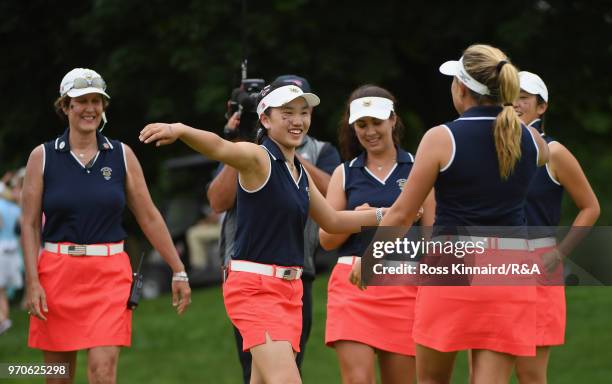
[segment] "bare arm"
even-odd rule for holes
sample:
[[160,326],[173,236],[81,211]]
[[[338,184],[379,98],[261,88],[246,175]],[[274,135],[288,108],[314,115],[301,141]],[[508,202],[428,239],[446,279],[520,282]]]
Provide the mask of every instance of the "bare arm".
[[237,189],[238,171],[230,166],[226,165],[213,180],[210,185],[207,192],[207,197],[214,212],[219,213],[225,212],[234,206],[236,197]]
[[270,161],[267,152],[259,146],[248,142],[233,142],[223,139],[214,133],[196,129],[180,123],[169,124],[165,123],[154,123],[146,126],[140,133],[139,139],[145,143],[155,142],[156,146],[167,145],[179,139],[196,151],[212,159],[217,160],[239,170],[241,183],[248,189],[256,189],[264,183],[270,170]]
[[[333,209],[340,211],[346,209],[346,204],[347,204],[345,191],[343,189],[343,166],[341,163],[335,170],[331,178],[328,191],[326,196],[326,200]],[[329,250],[337,248],[347,240],[350,234],[331,234],[320,228],[319,232],[320,244],[325,250]]]
[[350,233],[356,233],[360,232],[362,226],[374,226],[378,225],[376,218],[375,210],[361,211],[336,211],[325,199],[318,190],[312,181],[309,175],[310,195],[310,208],[309,213],[313,220],[326,232],[335,234]]
[[[399,226],[410,227],[416,217],[418,210],[423,204],[428,196],[432,193],[432,189],[439,172],[443,165],[447,163],[450,159],[452,151],[452,142],[445,128],[438,126],[427,131],[418,147],[414,164],[404,188],[399,197],[391,207],[381,222],[380,226]],[[425,206],[424,214],[435,212],[435,208],[432,205],[433,194],[428,203],[429,209]],[[433,225],[433,219],[425,219],[430,220]]]
[[29,311],[38,318],[46,320],[43,312],[48,312],[45,293],[40,283],[37,270],[38,258],[40,248],[42,213],[43,175],[42,167],[44,154],[42,146],[39,146],[31,152],[26,168],[26,172],[23,185],[22,196],[21,237],[22,246],[24,257],[27,297],[27,306]]
[[[400,195],[384,217],[379,226],[401,226],[404,233],[411,227],[419,209],[423,204],[424,210],[425,225],[429,223],[433,224],[433,220],[430,215],[436,210],[432,206],[433,192],[433,186],[441,168],[449,162],[452,154],[452,141],[445,127],[437,126],[426,132],[418,147],[414,164],[404,188]],[[357,261],[353,266],[348,280],[361,289],[365,289],[361,277],[361,262]],[[377,231],[373,239],[379,236]],[[430,234],[426,233],[425,236],[429,238]]]
[[550,144],[551,159],[550,157],[549,167],[553,175],[566,190],[579,210],[571,226],[578,227],[568,233],[558,247],[564,255],[569,254],[580,241],[589,231],[579,227],[590,227],[595,224],[600,214],[600,208],[598,200],[589,183],[578,161],[571,153],[568,149],[559,143],[555,142]]
[[[181,272],[185,270],[184,266],[175,248],[167,227],[159,211],[151,199],[140,164],[133,152],[127,145],[123,145],[125,151],[127,166],[126,189],[128,206],[134,215],[142,230],[147,238],[168,264],[174,273]],[[180,314],[186,309],[190,302],[191,291],[188,283],[180,281],[179,282],[173,281],[172,285],[173,297],[173,305],[177,307],[177,312]]]
[[322,194],[326,196],[328,191],[328,187],[331,179],[330,175],[324,171],[320,169],[313,164],[296,153],[298,157],[300,162],[306,169],[312,180]]

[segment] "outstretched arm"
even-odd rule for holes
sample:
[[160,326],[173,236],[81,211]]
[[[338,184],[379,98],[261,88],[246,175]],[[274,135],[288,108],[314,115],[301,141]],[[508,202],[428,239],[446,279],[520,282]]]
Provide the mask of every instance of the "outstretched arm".
[[179,139],[196,151],[212,159],[222,162],[235,168],[240,172],[247,172],[251,169],[263,165],[267,163],[267,155],[264,150],[257,145],[247,142],[232,142],[224,139],[214,133],[203,130],[193,128],[181,123],[168,124],[166,123],[154,123],[146,126],[140,133],[139,140],[145,143],[150,143],[154,142],[156,146],[168,145]]
[[[346,209],[346,195],[343,189],[343,166],[341,163],[335,170],[331,178],[327,192],[326,199],[330,206],[337,211],[341,211]],[[326,250],[335,249],[345,242],[350,235],[348,234],[331,234],[320,228],[319,232],[320,244]]]
[[361,226],[376,226],[378,223],[375,210],[355,211],[336,211],[325,199],[316,187],[309,175],[310,197],[310,208],[309,213],[313,220],[326,232],[334,234],[355,233],[361,232]]

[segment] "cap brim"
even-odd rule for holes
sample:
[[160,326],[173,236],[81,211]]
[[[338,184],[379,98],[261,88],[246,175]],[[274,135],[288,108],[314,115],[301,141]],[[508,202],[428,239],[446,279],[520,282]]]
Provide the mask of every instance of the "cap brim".
[[275,102],[268,104],[268,107],[280,107],[287,104],[300,97],[304,98],[310,108],[320,104],[320,98],[314,94],[310,93],[303,93],[296,96],[292,98],[286,98],[283,100],[279,100]]
[[367,108],[362,110],[357,111],[353,114],[350,115],[348,123],[352,124],[356,121],[364,117],[370,117],[375,118],[380,120],[384,120],[388,119],[391,115],[392,110],[386,109]]
[[86,94],[95,93],[101,94],[110,99],[110,97],[107,93],[100,89],[95,87],[88,87],[86,88],[72,89],[67,92],[66,95],[73,98],[81,96]]
[[442,74],[450,76],[456,76],[459,72],[460,63],[456,60],[449,60],[451,61],[447,61],[440,66],[439,70]]
[[314,107],[320,104],[320,98],[316,95],[312,93],[305,93],[300,96],[301,97],[303,97],[306,101],[310,107]]

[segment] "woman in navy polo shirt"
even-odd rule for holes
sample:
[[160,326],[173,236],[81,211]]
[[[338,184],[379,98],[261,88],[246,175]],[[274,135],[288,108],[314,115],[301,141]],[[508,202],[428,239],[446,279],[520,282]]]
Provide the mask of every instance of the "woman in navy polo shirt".
[[[555,236],[555,227],[559,225],[561,217],[561,204],[565,189],[579,210],[572,224],[576,227],[589,227],[595,224],[600,212],[599,203],[579,163],[568,149],[546,133],[543,126],[543,119],[548,106],[549,95],[547,87],[541,78],[533,73],[523,71],[519,73],[521,91],[519,99],[515,103],[515,109],[523,122],[529,126],[537,129],[540,134],[548,144],[550,155],[548,164],[538,170],[530,186],[526,206],[526,216],[531,240],[537,253],[541,255],[549,266],[560,268],[559,264],[570,251],[570,242],[564,240],[557,246]],[[565,290],[563,286],[543,286],[536,286],[536,357],[518,357],[516,363],[516,372],[520,383],[547,383],[547,369],[551,346],[562,345],[564,341],[566,317]]]
[[[415,376],[415,345],[411,335],[417,287],[408,285],[396,286],[373,286],[363,292],[349,283],[348,277],[352,266],[366,250],[372,236],[369,231],[351,235],[341,234],[332,235],[320,229],[320,243],[326,249],[338,248],[339,259],[329,279],[325,343],[335,349],[339,361],[343,382],[371,383],[376,381],[374,361],[377,354],[383,383],[413,383]],[[340,126],[339,144],[344,158],[349,160],[337,167],[330,181],[326,199],[336,210],[355,209],[367,209],[371,206],[391,206],[403,189],[414,162],[414,156],[399,147],[400,137],[404,127],[395,109],[396,103],[395,98],[388,90],[372,85],[365,85],[356,89],[349,97]],[[432,226],[435,207],[433,193],[427,198],[421,225]]]
[[234,143],[224,140],[215,134],[183,125],[158,123],[145,126],[139,138],[146,143],[155,142],[158,146],[172,143],[179,138],[195,150],[235,168],[239,171],[237,199],[237,229],[235,254],[230,264],[229,276],[224,286],[224,299],[228,315],[243,337],[243,350],[250,350],[253,357],[252,382],[281,383],[301,383],[293,353],[298,352],[301,329],[301,303],[302,287],[300,277],[304,261],[303,232],[308,214],[326,231],[336,233],[359,233],[361,226],[376,225],[384,210],[338,212],[329,206],[295,155],[295,148],[300,145],[309,128],[312,110],[320,101],[316,94],[304,93],[298,86],[273,84],[265,87],[260,94],[257,110],[262,127],[258,135],[260,145],[244,142]]
[[184,267],[175,249],[164,221],[150,197],[140,165],[131,149],[119,141],[108,139],[98,130],[110,98],[106,91],[106,84],[99,74],[90,69],[76,68],[66,74],[60,84],[60,95],[55,104],[57,112],[68,121],[68,128],[63,135],[34,149],[28,161],[23,188],[23,214],[22,233],[27,285],[27,303],[30,319],[29,346],[43,350],[46,363],[69,363],[70,378],[53,382],[71,383],[75,374],[77,350],[88,349],[88,377],[90,383],[115,382],[117,362],[121,346],[129,346],[131,341],[131,312],[127,307],[132,277],[129,256],[125,253],[123,243],[126,235],[121,223],[125,205],[132,211],[146,236],[174,271],[172,282],[173,304],[181,315],[190,303],[190,289]]
[[[522,125],[512,105],[520,91],[517,71],[503,52],[489,45],[472,45],[465,50],[461,60],[445,62],[440,68],[441,73],[453,76],[451,91],[454,107],[461,116],[457,120],[430,129],[424,136],[417,151],[415,163],[404,189],[383,220],[383,225],[411,225],[417,210],[435,185],[436,203],[435,226],[450,228],[473,226],[516,226],[522,229],[525,225],[524,200],[537,168],[548,161],[548,148],[535,129]],[[413,334],[416,345],[417,382],[450,383],[456,352],[460,350],[472,350],[472,383],[497,383],[508,382],[517,356],[535,356],[535,286],[420,286],[417,296]],[[496,249],[496,254],[514,258],[524,252],[495,246],[500,242],[493,241],[490,248]],[[354,265],[352,278],[356,284],[360,278],[360,265]]]

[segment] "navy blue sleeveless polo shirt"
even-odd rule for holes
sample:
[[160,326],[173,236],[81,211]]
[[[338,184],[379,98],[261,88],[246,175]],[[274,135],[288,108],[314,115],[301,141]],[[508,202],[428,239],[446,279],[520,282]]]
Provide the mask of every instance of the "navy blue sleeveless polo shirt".
[[454,143],[453,154],[449,163],[441,170],[435,183],[436,205],[435,226],[524,226],[526,222],[524,207],[529,185],[536,173],[538,151],[535,141],[527,127],[521,124],[521,155],[508,179],[503,180],[499,174],[498,161],[494,140],[493,129],[496,116],[501,112],[501,107],[493,106],[478,106],[469,109],[458,119],[445,125],[450,132]]
[[120,242],[127,237],[121,223],[126,202],[125,191],[126,169],[123,146],[120,141],[110,140],[97,132],[98,154],[90,168],[85,167],[70,150],[68,137],[69,129],[62,136],[44,144],[44,162],[42,207],[45,218],[42,236],[44,242],[67,242],[79,244],[90,244]]
[[[414,157],[409,153],[396,146],[397,154],[396,164],[385,180],[381,180],[372,173],[366,166],[367,154],[363,152],[352,160],[343,163],[343,171],[344,175],[343,188],[345,192],[347,203],[346,210],[353,210],[358,206],[367,203],[372,207],[390,207],[395,201],[403,189],[414,162]],[[374,231],[363,231],[351,235],[340,247],[337,253],[341,256],[362,256],[374,235]]]
[[[561,207],[564,189],[562,185],[556,180],[552,176],[547,165],[537,170],[536,174],[529,188],[526,205],[526,210],[527,224],[530,226],[550,226],[548,227],[558,226],[561,218]],[[557,140],[543,133],[541,126],[541,120],[537,119],[529,125],[538,130],[546,142],[550,143]]]
[[285,162],[285,157],[275,142],[266,137],[262,145],[268,152],[271,164],[270,175],[264,185],[256,191],[245,191],[240,184],[237,191],[237,223],[234,259],[284,266],[304,266],[304,230],[309,211],[309,186],[306,172],[296,157],[294,163],[299,172],[299,177],[297,183],[292,177],[289,168]]

